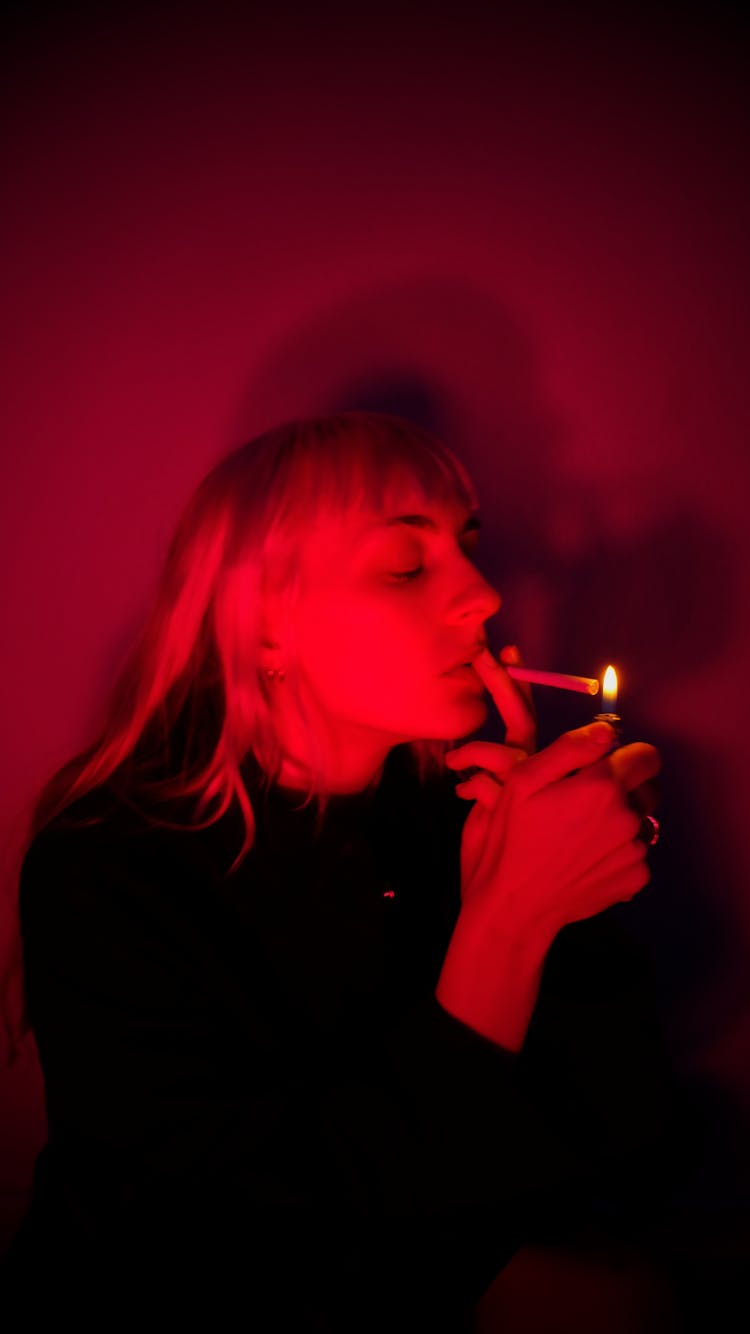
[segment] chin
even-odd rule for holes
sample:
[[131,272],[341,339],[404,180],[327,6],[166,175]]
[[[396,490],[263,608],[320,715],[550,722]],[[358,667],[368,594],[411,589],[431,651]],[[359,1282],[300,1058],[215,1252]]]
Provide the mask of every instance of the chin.
[[455,740],[471,733],[481,726],[486,721],[488,714],[488,708],[483,697],[469,697],[463,702],[461,707],[454,708],[453,715],[457,720],[454,724],[446,723],[445,715],[435,735],[442,740]]

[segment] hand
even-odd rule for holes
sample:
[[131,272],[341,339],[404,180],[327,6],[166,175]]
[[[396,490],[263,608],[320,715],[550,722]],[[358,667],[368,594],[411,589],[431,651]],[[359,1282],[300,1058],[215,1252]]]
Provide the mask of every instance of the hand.
[[642,821],[628,803],[628,795],[642,791],[660,769],[659,757],[654,747],[639,743],[608,753],[616,738],[608,724],[598,723],[565,734],[539,754],[529,756],[523,744],[533,740],[533,717],[500,663],[487,651],[473,662],[507,725],[507,745],[472,741],[445,756],[448,766],[458,768],[480,763],[484,769],[456,788],[458,795],[476,802],[464,825],[461,850],[462,917],[467,912],[481,931],[501,929],[512,935],[534,934],[549,943],[560,928],[568,922],[591,916],[616,902],[633,897],[649,881],[645,845],[636,839]]
[[611,766],[627,794],[628,805],[642,816],[652,814],[658,807],[660,800],[660,788],[652,764],[652,754],[653,748],[642,743],[634,743],[615,751],[609,757]]
[[[473,659],[473,665],[490,692],[506,727],[505,744],[500,746],[495,743],[470,742],[447,753],[444,759],[450,768],[481,774],[481,765],[486,764],[487,769],[499,779],[516,763],[535,751],[536,737],[536,714],[530,684],[514,681],[503,668],[507,665],[519,665],[522,659],[516,646],[505,646],[500,652],[499,662],[488,651]],[[469,778],[455,787],[458,796],[477,797],[482,789],[482,779],[470,789]]]

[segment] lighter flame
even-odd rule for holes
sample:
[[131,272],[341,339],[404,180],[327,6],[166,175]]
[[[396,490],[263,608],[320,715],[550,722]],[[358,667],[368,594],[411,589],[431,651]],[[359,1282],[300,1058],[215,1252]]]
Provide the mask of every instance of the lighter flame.
[[607,711],[612,712],[616,711],[618,684],[617,674],[613,666],[609,664],[604,674],[602,685],[602,692],[604,704],[607,706]]

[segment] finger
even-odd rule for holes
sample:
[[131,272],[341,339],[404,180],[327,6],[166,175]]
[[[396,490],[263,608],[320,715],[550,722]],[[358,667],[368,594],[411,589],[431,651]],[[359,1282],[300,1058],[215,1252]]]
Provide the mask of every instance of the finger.
[[519,747],[529,752],[533,751],[536,739],[536,722],[525,698],[514,681],[510,678],[500,662],[494,657],[488,648],[484,648],[472,660],[472,664],[492,698],[506,727],[506,744]]
[[527,753],[524,749],[505,746],[489,742],[473,741],[445,754],[445,763],[452,770],[459,771],[475,765],[489,771],[494,777],[503,780],[515,765],[528,759]]
[[469,779],[456,785],[455,789],[456,795],[467,800],[476,800],[478,805],[487,811],[495,811],[502,790],[496,781],[488,774],[484,772],[479,772]]
[[616,741],[616,733],[608,723],[594,722],[585,727],[566,732],[541,751],[530,756],[523,765],[516,765],[509,777],[517,791],[528,796],[580,769],[600,762]]
[[657,781],[652,780],[646,782],[631,790],[627,797],[628,803],[635,811],[644,816],[653,814],[658,808],[661,803],[661,788]]
[[[517,666],[523,665],[523,658],[516,644],[502,647],[499,656],[500,660],[504,666],[512,665]],[[516,687],[524,697],[532,715],[536,719],[536,711],[531,684],[527,682],[514,681]]]
[[616,850],[597,864],[578,882],[578,892],[584,900],[590,891],[600,887],[602,892],[601,908],[615,903],[630,900],[648,884],[652,877],[646,856],[646,849],[640,844],[631,844],[630,846]]
[[661,760],[658,752],[654,746],[641,742],[634,742],[619,748],[610,755],[609,762],[611,769],[620,782],[625,791],[631,792],[656,776],[661,768]]

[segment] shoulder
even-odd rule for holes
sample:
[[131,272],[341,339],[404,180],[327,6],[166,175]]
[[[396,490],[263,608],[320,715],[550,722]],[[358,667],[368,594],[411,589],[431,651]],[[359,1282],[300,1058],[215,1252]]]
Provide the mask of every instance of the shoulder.
[[185,906],[198,893],[205,893],[205,885],[222,874],[218,855],[223,846],[217,831],[211,840],[188,826],[163,827],[148,818],[142,810],[104,786],[75,801],[37,833],[28,846],[22,862],[19,886],[19,907],[22,929],[30,929],[36,920],[68,922],[83,915],[99,917],[155,911],[179,899]]
[[225,915],[220,897],[214,893],[213,864],[197,831],[154,828],[106,794],[97,794],[46,825],[29,844],[21,869],[18,904],[25,987],[32,1024],[48,1025],[55,1007],[84,1006],[101,1017],[106,1013],[116,1019],[121,1007],[136,1004],[145,1012],[171,1007],[179,996],[184,999],[204,974],[216,940],[223,949]]
[[62,871],[73,863],[83,864],[92,858],[105,863],[109,855],[119,860],[128,844],[135,846],[147,833],[147,822],[126,802],[106,787],[99,787],[72,802],[40,829],[29,842],[22,864],[22,883],[49,867]]

